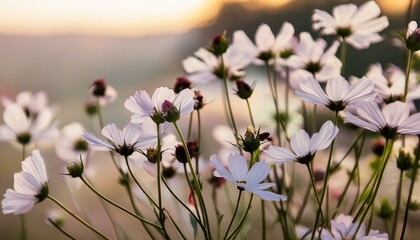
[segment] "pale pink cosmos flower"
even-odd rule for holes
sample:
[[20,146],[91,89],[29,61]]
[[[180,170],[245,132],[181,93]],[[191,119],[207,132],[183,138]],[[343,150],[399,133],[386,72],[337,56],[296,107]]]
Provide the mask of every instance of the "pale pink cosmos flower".
[[353,217],[351,216],[341,214],[331,221],[331,230],[326,229],[322,229],[320,239],[323,240],[349,240],[353,239],[358,240],[388,240],[388,236],[385,232],[381,234],[378,230],[369,230],[368,234],[366,234],[366,228],[364,223],[362,223],[358,231],[356,231],[360,223],[353,223]]
[[290,76],[292,87],[297,88],[298,83],[301,79],[305,79],[311,76],[315,77],[319,82],[324,82],[333,77],[340,75],[342,63],[340,61],[335,55],[340,44],[336,41],[326,50],[327,44],[322,38],[314,41],[311,35],[305,31],[299,34],[299,42],[295,48],[295,54],[288,59],[288,64],[292,71]]
[[157,140],[156,141],[156,136],[151,136],[145,137],[141,134],[143,133],[142,125],[138,124],[135,125],[131,124],[126,125],[122,130],[118,129],[116,125],[113,123],[106,126],[102,129],[102,135],[106,137],[109,141],[109,142],[101,139],[89,132],[84,132],[83,136],[90,145],[93,150],[102,151],[114,151],[118,153],[122,156],[127,157],[131,155],[135,152],[154,144]]
[[270,27],[266,24],[261,24],[258,28],[255,34],[255,44],[248,38],[244,31],[240,30],[234,32],[233,37],[233,43],[231,47],[235,52],[245,53],[254,59],[254,64],[260,65],[266,62],[273,63],[275,58],[279,58],[281,59],[286,58],[293,54],[293,48],[296,43],[296,39],[294,36],[295,31],[293,25],[287,22],[285,22],[280,30],[275,37]]
[[[394,65],[390,65],[384,70],[379,62],[371,65],[366,75],[373,82],[375,86],[374,90],[377,94],[377,101],[381,103],[390,103],[396,101],[401,101],[404,94],[405,88],[405,80],[406,76],[403,70],[398,67]],[[420,98],[420,86],[416,82],[417,73],[412,72],[410,75],[408,88],[407,101],[414,107],[412,100]]]
[[6,108],[10,105],[16,104],[17,105],[21,107],[29,119],[30,118],[35,118],[38,114],[40,112],[45,109],[49,109],[52,111],[54,110],[49,106],[48,105],[48,98],[46,93],[42,91],[35,93],[34,93],[27,91],[23,91],[16,95],[16,99],[14,102],[13,100],[6,97],[1,97],[1,101],[4,107]]
[[177,95],[173,90],[165,87],[156,88],[151,98],[146,91],[139,91],[125,101],[124,107],[133,113],[131,122],[136,123],[141,122],[143,117],[151,117],[156,122],[160,124],[166,121],[171,122],[177,121],[180,117],[191,113],[194,109],[194,92],[188,88],[183,90]]
[[25,112],[21,107],[16,104],[12,104],[7,106],[3,114],[3,117],[5,124],[0,126],[0,141],[14,141],[20,144],[24,145],[28,144],[32,142],[52,140],[56,139],[58,135],[58,130],[55,123],[52,120],[53,116],[51,111],[48,109],[44,109],[37,113],[36,118],[28,118]]
[[57,142],[55,147],[57,155],[60,159],[66,162],[72,159],[76,159],[81,158],[85,160],[90,152],[89,143],[84,139],[82,135],[85,130],[82,124],[78,123],[79,122],[74,122],[63,127],[61,131],[60,136]]
[[106,83],[107,82],[103,79],[98,79],[93,82],[93,83],[89,90],[89,94],[97,98],[98,98],[99,102],[100,105],[104,106],[113,102],[116,100],[118,94],[114,87]]
[[409,104],[397,101],[387,105],[382,110],[377,103],[369,102],[361,102],[357,105],[353,105],[343,112],[344,119],[344,123],[350,123],[362,128],[381,133],[386,139],[393,139],[400,134],[416,135],[420,134],[420,112],[410,116],[410,108]]
[[198,49],[194,54],[196,56],[190,56],[182,61],[182,65],[185,71],[189,74],[187,78],[194,84],[205,84],[214,81],[223,79],[224,76],[227,79],[236,79],[244,76],[246,71],[242,70],[249,65],[253,61],[253,57],[246,54],[248,53],[243,53],[236,51],[229,47],[226,52],[222,55],[224,67],[222,69],[222,64],[221,59],[217,57],[209,51],[203,48]]
[[314,30],[320,30],[322,35],[336,35],[340,41],[344,41],[349,44],[358,49],[363,49],[368,48],[370,44],[380,42],[383,38],[377,33],[389,26],[388,18],[385,16],[377,17],[380,15],[381,11],[378,5],[375,1],[369,1],[358,7],[353,4],[345,4],[339,5],[333,8],[332,15],[322,10],[315,9],[314,13],[312,16]]
[[245,190],[257,195],[262,199],[268,201],[284,201],[288,197],[281,195],[268,191],[263,191],[276,185],[273,183],[262,183],[267,177],[270,171],[270,165],[264,161],[258,162],[253,165],[249,171],[247,162],[244,157],[238,154],[230,154],[228,160],[228,164],[229,170],[226,169],[220,160],[216,155],[211,155],[210,160],[215,169],[214,176],[218,177],[222,177],[227,180],[236,185],[239,190]]
[[312,137],[309,137],[308,133],[302,129],[296,132],[291,138],[290,143],[291,151],[287,148],[271,145],[269,149],[264,151],[264,153],[271,157],[271,162],[275,164],[280,164],[291,161],[296,161],[302,164],[307,164],[312,161],[316,153],[329,147],[331,143],[335,138],[339,131],[338,127],[334,125],[331,121],[326,121],[323,125],[318,133],[313,134]]
[[406,34],[405,46],[410,50],[414,52],[418,52],[420,49],[420,27],[419,29],[416,21],[411,21],[408,26],[408,28]]
[[327,81],[325,92],[321,87],[318,81],[312,77],[300,81],[300,89],[295,91],[296,95],[300,97],[303,100],[319,105],[324,105],[333,111],[340,111],[350,104],[356,104],[362,101],[374,101],[376,94],[373,93],[374,84],[368,78],[364,77],[357,81],[353,84],[349,84],[348,81],[341,76],[337,76]]
[[7,189],[2,202],[1,201],[3,214],[16,214],[14,215],[24,214],[30,211],[35,204],[44,200],[48,195],[48,178],[44,161],[38,150],[34,150],[31,155],[22,162],[22,171],[14,174],[14,189]]

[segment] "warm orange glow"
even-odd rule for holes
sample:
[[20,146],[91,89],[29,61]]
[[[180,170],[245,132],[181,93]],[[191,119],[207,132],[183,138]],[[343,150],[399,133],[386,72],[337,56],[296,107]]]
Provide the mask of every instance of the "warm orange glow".
[[266,9],[270,9],[277,8],[286,4],[292,0],[225,0],[225,2],[236,2],[241,3],[247,8],[253,10],[262,8]]
[[[384,15],[385,14],[402,14],[406,12],[408,7],[411,0],[397,0],[399,1],[391,0],[377,0],[377,2],[381,9]],[[414,0],[413,2],[413,6],[414,8],[418,0]]]
[[17,35],[87,34],[92,35],[133,36],[152,34],[182,32],[212,19],[216,15],[221,1],[203,0],[91,0],[18,0],[2,0],[0,4],[0,34]]

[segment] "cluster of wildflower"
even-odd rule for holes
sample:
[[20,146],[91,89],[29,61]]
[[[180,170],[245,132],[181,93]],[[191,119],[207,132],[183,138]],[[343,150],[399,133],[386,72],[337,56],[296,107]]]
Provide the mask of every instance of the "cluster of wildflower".
[[[177,78],[174,88],[158,87],[151,96],[144,90],[137,91],[125,101],[124,106],[133,116],[121,130],[115,123],[105,125],[101,110],[116,99],[117,91],[102,79],[94,80],[89,92],[96,103],[88,103],[87,114],[97,117],[102,136],[86,130],[80,123],[72,123],[59,129],[53,120],[55,108],[48,106],[46,94],[23,92],[16,97],[16,102],[4,97],[4,125],[0,125],[0,140],[18,143],[23,149],[22,171],[15,174],[14,189],[7,190],[1,203],[4,214],[27,214],[36,203],[48,198],[102,238],[109,238],[51,196],[45,163],[35,143],[44,140],[56,141],[56,155],[67,163],[68,176],[79,179],[102,200],[138,220],[151,239],[193,236],[204,239],[222,238],[233,239],[243,236],[253,227],[265,237],[267,232],[279,230],[265,227],[279,223],[283,239],[383,239],[394,238],[399,232],[404,239],[409,211],[419,209],[413,194],[420,158],[420,143],[406,135],[420,136],[420,113],[416,113],[414,101],[420,97],[420,87],[416,80],[416,71],[411,69],[414,53],[420,50],[420,30],[415,22],[410,22],[403,38],[408,57],[406,72],[393,64],[384,70],[380,64],[372,64],[363,78],[345,78],[346,45],[350,45],[359,51],[383,40],[380,34],[389,24],[374,1],[369,1],[358,7],[353,4],[345,4],[335,7],[332,14],[317,9],[312,16],[313,28],[323,35],[332,35],[336,38],[329,46],[324,39],[314,39],[308,31],[295,35],[293,24],[285,22],[276,37],[268,25],[262,23],[257,30],[254,44],[243,30],[234,31],[231,43],[226,32],[215,37],[207,48],[201,48],[181,62],[188,76]],[[205,156],[205,146],[202,142],[202,125],[201,112],[205,113],[208,102],[197,88],[212,81],[221,81],[228,126],[218,126],[213,133],[222,145],[217,155]],[[93,187],[95,179],[90,177],[88,163],[95,151],[107,151],[119,175],[119,183],[123,186],[132,205],[133,212],[114,202]],[[395,208],[388,200],[382,201],[379,211],[375,209],[385,173],[392,167],[389,160],[394,158],[401,175],[395,198]],[[266,69],[267,83],[256,85],[246,83],[246,68],[253,63]],[[366,228],[364,222],[369,215],[373,222],[374,215],[387,221],[392,219],[393,227],[384,233]],[[231,99],[235,95],[246,102],[248,119],[243,116],[239,122],[238,107],[234,108]],[[63,221],[48,215],[48,223],[67,234]],[[182,192],[167,181],[183,174],[185,178]],[[362,154],[367,141],[373,141],[375,157]],[[403,228],[399,230],[401,199],[406,199]],[[253,224],[246,227],[252,205],[261,205],[260,212],[253,212]],[[182,226],[178,221],[184,218],[181,210],[189,216],[191,226]],[[150,174],[153,187],[148,186],[139,168]],[[125,237],[118,223],[113,227],[118,238]],[[362,168],[362,161],[374,157],[368,170]],[[190,119],[184,134],[180,124],[188,115]],[[402,192],[403,182],[410,182],[408,194]],[[302,101],[297,110],[292,108],[292,101]],[[34,148],[30,157],[25,155],[28,147]],[[228,197],[219,193],[222,187],[226,188]],[[253,201],[254,195],[262,199],[261,204]],[[216,216],[209,214],[210,206],[214,207]],[[295,115],[302,117],[304,124],[294,119]],[[304,213],[312,210],[312,214],[303,220]],[[168,200],[175,201],[176,209],[172,208]],[[112,223],[116,222],[113,215],[107,213]],[[237,197],[236,203],[229,198],[231,194]],[[272,105],[274,110],[268,111],[265,105]],[[270,116],[266,123],[260,115]],[[250,126],[237,124],[247,120]],[[212,192],[211,199],[206,197],[208,190]],[[336,157],[342,152],[347,152],[341,158]],[[264,102],[255,101],[261,95]],[[263,201],[271,201],[272,205],[265,205]],[[143,209],[153,210],[145,215]],[[67,181],[71,190],[76,188]],[[267,217],[266,210],[274,213]],[[237,88],[230,92],[231,84]],[[336,56],[340,47],[341,55]]]

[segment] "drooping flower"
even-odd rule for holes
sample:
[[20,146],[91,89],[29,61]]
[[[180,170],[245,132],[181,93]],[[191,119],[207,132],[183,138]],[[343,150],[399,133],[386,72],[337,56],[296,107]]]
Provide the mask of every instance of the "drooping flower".
[[198,49],[194,54],[196,56],[190,56],[183,60],[182,63],[184,70],[189,74],[188,78],[192,83],[199,84],[205,84],[216,80],[225,78],[228,79],[235,80],[244,76],[245,74],[244,68],[250,64],[253,58],[249,56],[245,53],[234,51],[229,47],[226,52],[222,55],[223,61],[223,65],[220,58],[216,57],[213,53],[203,48]]
[[[404,72],[398,67],[394,65],[389,65],[384,71],[380,65],[381,64],[377,63],[370,66],[368,71],[365,76],[372,81],[375,86],[374,90],[377,94],[377,101],[381,103],[383,102],[390,103],[396,101],[401,101],[404,94],[405,88],[405,80],[406,76]],[[410,75],[407,98],[407,101],[412,105],[412,100],[420,98],[420,86],[416,82],[416,75],[413,71]]]
[[379,7],[375,1],[369,1],[358,7],[353,4],[345,4],[339,5],[333,8],[333,15],[321,10],[315,9],[314,13],[312,16],[314,30],[320,30],[322,35],[334,35],[338,37],[341,42],[345,42],[358,49],[363,49],[368,48],[370,44],[380,42],[383,38],[377,33],[389,26],[388,18],[385,16],[377,17],[380,15],[381,11]]
[[298,82],[303,79],[313,76],[320,82],[324,82],[333,77],[340,75],[340,72],[342,64],[338,58],[335,55],[340,44],[336,41],[326,50],[327,43],[322,38],[314,41],[311,35],[307,32],[302,32],[299,36],[299,42],[295,48],[295,54],[288,59],[288,64],[292,70],[290,77],[292,87],[296,87]]
[[272,145],[270,147],[268,150],[264,150],[265,153],[272,158],[272,163],[284,163],[290,161],[296,161],[302,164],[307,164],[312,161],[316,153],[327,148],[335,138],[339,130],[331,121],[326,121],[323,125],[318,133],[313,134],[311,138],[302,128],[291,137],[290,144],[292,151],[286,148]]
[[100,139],[91,133],[89,132],[84,132],[83,136],[90,145],[93,150],[102,151],[114,151],[125,157],[131,156],[134,152],[153,144],[156,142],[156,136],[143,137],[142,133],[143,131],[141,125],[137,124],[136,125],[130,124],[126,125],[122,130],[118,129],[116,125],[113,123],[106,126],[102,129],[102,133],[110,142]]
[[388,139],[393,139],[400,134],[416,135],[420,134],[420,112],[410,116],[410,106],[406,103],[397,101],[387,105],[381,110],[377,103],[367,102],[361,102],[357,105],[354,105],[343,113],[344,117],[344,122],[353,124],[359,127],[367,129],[374,132],[378,132]]
[[406,31],[406,36],[405,45],[408,50],[415,52],[420,50],[420,27],[419,29],[416,21],[411,21],[408,26],[407,33]]
[[366,228],[364,223],[362,223],[358,231],[356,231],[360,223],[353,223],[353,217],[351,216],[341,214],[331,221],[331,230],[326,229],[322,229],[320,239],[323,240],[352,240],[350,239],[363,240],[371,239],[380,240],[388,240],[388,236],[385,232],[381,234],[378,230],[369,230],[368,234],[366,234]]
[[83,126],[80,123],[76,122],[67,125],[62,128],[60,136],[55,147],[57,155],[60,159],[66,162],[72,159],[77,159],[81,158],[85,160],[90,151],[88,142],[84,139],[82,135],[85,130]]
[[370,80],[364,77],[357,81],[353,84],[349,84],[342,76],[337,76],[327,81],[325,92],[322,89],[318,81],[312,77],[305,79],[300,82],[300,89],[295,91],[296,95],[305,101],[307,101],[319,105],[324,105],[333,111],[340,111],[350,104],[356,104],[362,101],[373,101],[376,96],[372,92],[374,85]]
[[93,96],[98,98],[101,105],[106,105],[110,103],[114,102],[117,97],[117,91],[113,87],[106,83],[107,82],[103,79],[98,79],[93,82],[93,83],[90,89],[89,88],[89,93]]
[[23,109],[19,106],[15,104],[12,104],[7,106],[3,114],[3,117],[5,124],[0,126],[0,141],[15,141],[22,145],[26,145],[32,142],[55,139],[58,135],[58,130],[56,127],[55,123],[52,122],[52,112],[48,109],[44,109],[37,113],[37,118],[28,118]]
[[257,195],[262,199],[268,201],[284,201],[288,197],[281,195],[268,191],[263,191],[266,189],[276,185],[273,183],[260,183],[266,179],[270,171],[270,165],[264,161],[258,162],[253,165],[248,172],[248,165],[244,157],[238,154],[230,154],[228,160],[228,164],[229,170],[226,169],[216,154],[210,157],[211,164],[215,167],[214,175],[217,177],[222,177],[236,185],[239,190],[245,190]]
[[150,117],[157,123],[162,123],[166,121],[171,122],[177,121],[180,117],[191,113],[194,109],[195,102],[194,99],[194,92],[188,88],[183,90],[177,95],[173,90],[165,87],[161,87],[156,89],[151,98],[146,91],[137,92],[132,96],[126,100],[124,106],[133,113],[131,120],[134,124],[142,121],[140,120],[145,117]]
[[24,214],[30,211],[35,204],[44,200],[48,195],[48,178],[44,161],[38,150],[34,150],[31,155],[22,162],[22,171],[14,174],[14,189],[7,189],[2,202],[1,201],[3,214],[8,214],[12,213],[16,215],[20,214]]
[[234,32],[233,37],[233,43],[231,47],[234,50],[232,51],[244,53],[254,59],[254,63],[259,65],[265,62],[272,63],[275,58],[286,59],[293,54],[293,47],[296,42],[294,35],[294,27],[289,22],[284,22],[280,30],[275,37],[270,27],[266,24],[261,24],[258,28],[255,35],[255,44],[248,38],[244,31],[240,30]]

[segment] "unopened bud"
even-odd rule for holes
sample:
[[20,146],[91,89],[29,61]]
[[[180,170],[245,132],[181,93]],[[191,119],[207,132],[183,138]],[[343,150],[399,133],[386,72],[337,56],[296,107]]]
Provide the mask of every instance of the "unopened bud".
[[171,122],[176,122],[180,117],[180,113],[179,111],[170,101],[166,100],[162,103],[162,109],[163,117],[166,121]]
[[247,99],[251,96],[253,92],[253,88],[243,80],[237,80],[236,83],[237,88],[236,93],[241,99]]
[[191,82],[185,77],[178,77],[176,80],[174,88],[174,92],[178,94],[180,92],[185,89],[190,89],[191,87]]
[[380,208],[377,211],[377,215],[382,219],[386,220],[391,218],[394,213],[394,211],[392,207],[387,198],[384,198],[381,202]]
[[413,22],[410,22],[408,31],[407,32],[407,37],[405,41],[405,44],[406,48],[413,52],[420,50],[420,28],[417,27],[417,23],[415,21],[411,21]]
[[413,157],[409,151],[405,148],[401,148],[399,151],[399,153],[397,159],[397,167],[402,171],[404,171],[409,169],[412,167]]
[[228,45],[228,41],[226,37],[226,32],[223,33],[223,34],[215,36],[213,39],[212,43],[209,50],[214,54],[214,55],[219,56],[223,54],[227,51]]
[[80,160],[72,160],[68,162],[67,166],[68,174],[74,178],[76,178],[81,177],[84,171],[84,166],[82,161]]
[[106,89],[107,85],[104,79],[98,79],[94,81],[90,89],[90,92],[93,96],[97,97],[101,97],[105,96]]

